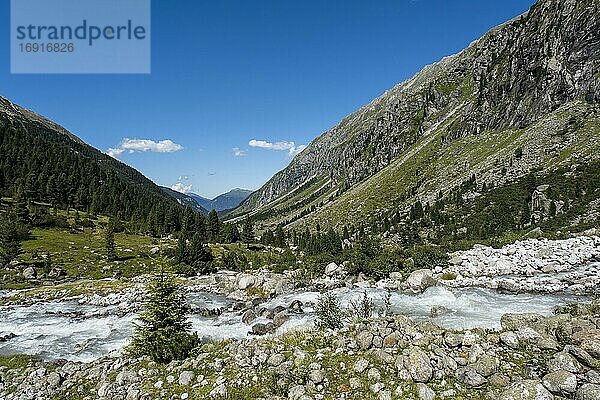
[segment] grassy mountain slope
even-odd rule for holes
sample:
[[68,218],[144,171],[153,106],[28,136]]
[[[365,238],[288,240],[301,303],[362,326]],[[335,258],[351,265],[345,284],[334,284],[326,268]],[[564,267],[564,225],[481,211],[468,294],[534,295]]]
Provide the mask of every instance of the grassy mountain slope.
[[413,78],[395,87],[315,140],[282,171],[277,174],[231,215],[238,216],[251,215],[265,227],[283,223],[290,227],[321,224],[335,226],[367,220],[378,214],[406,209],[417,201],[432,202],[441,191],[449,193],[475,174],[480,185],[507,185],[534,170],[540,177],[564,165],[579,165],[591,162],[598,152],[598,105],[600,101],[600,0],[578,1],[539,0],[529,12],[492,30],[462,52],[425,68]]

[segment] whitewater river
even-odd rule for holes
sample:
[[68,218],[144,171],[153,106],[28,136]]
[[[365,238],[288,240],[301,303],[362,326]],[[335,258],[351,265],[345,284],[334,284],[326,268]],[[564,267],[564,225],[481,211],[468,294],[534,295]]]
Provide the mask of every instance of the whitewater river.
[[[81,305],[74,301],[59,302],[55,301],[26,306],[0,307],[0,338],[10,332],[16,336],[0,343],[0,355],[19,353],[34,354],[48,360],[61,359],[88,361],[107,355],[116,355],[128,342],[133,330],[133,325],[136,315],[124,313],[118,306],[101,306]],[[484,289],[449,289],[442,287],[433,287],[418,295],[407,295],[391,292],[391,311],[421,319],[430,319],[441,326],[458,329],[483,328],[500,328],[500,317],[506,313],[537,313],[549,315],[555,307],[572,301],[573,297],[536,294],[510,295]],[[190,316],[194,328],[203,339],[248,338],[253,326],[242,323],[241,311],[227,311],[219,316],[211,317]],[[280,306],[288,307],[293,300],[302,300],[305,313],[294,315],[277,330],[276,334],[314,326],[315,316],[313,307],[321,293],[317,292],[295,292],[272,299],[260,305],[270,309]],[[225,297],[206,293],[193,293],[188,296],[189,301],[195,308],[220,309],[229,307],[234,303]],[[365,292],[378,305],[383,307],[385,291],[381,289],[344,289],[333,290],[343,304],[347,305],[352,300],[358,300]],[[429,317],[433,306],[444,306],[450,310],[447,314],[435,318]],[[263,318],[257,318],[252,324],[268,322]]]

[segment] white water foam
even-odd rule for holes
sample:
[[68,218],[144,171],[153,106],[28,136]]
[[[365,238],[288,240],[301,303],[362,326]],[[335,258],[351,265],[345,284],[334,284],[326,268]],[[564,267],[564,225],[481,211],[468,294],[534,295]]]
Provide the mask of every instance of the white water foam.
[[[24,353],[37,355],[45,359],[65,359],[81,361],[90,361],[103,356],[118,354],[130,339],[136,314],[119,315],[117,305],[108,307],[81,305],[73,301],[54,301],[30,306],[0,307],[0,336],[10,332],[18,336],[0,344],[0,354]],[[535,313],[549,315],[555,307],[571,301],[571,297],[534,294],[510,295],[484,289],[475,288],[450,290],[444,287],[433,287],[418,295],[411,295],[390,292],[391,311],[423,320],[429,319],[442,326],[453,329],[490,328],[496,329],[500,327],[500,317],[506,313]],[[270,322],[264,318],[258,318],[249,325],[242,323],[241,311],[226,311],[219,316],[207,317],[196,315],[190,317],[193,328],[203,340],[239,339],[248,338],[254,324]],[[292,314],[288,320],[276,330],[275,335],[314,327],[315,321],[314,307],[320,296],[319,292],[294,292],[267,301],[259,306],[271,309],[280,306],[288,307],[294,299],[302,301],[305,314]],[[387,292],[378,288],[358,289],[341,288],[331,291],[337,296],[344,307],[348,307],[351,301],[357,302],[365,293],[382,310]],[[217,309],[227,309],[233,303],[224,297],[206,293],[191,293],[188,298],[194,308]],[[436,306],[445,306],[448,310],[446,314],[431,318],[431,309]]]

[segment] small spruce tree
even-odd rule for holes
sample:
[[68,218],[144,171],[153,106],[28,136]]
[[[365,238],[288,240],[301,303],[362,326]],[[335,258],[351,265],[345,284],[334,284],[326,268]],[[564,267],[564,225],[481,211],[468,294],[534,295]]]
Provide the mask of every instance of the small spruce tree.
[[135,325],[135,331],[130,347],[130,351],[134,356],[148,355],[155,361],[161,363],[168,363],[173,360],[181,360],[187,358],[191,352],[199,343],[199,339],[196,333],[191,331],[191,322],[187,320],[188,306],[183,296],[179,291],[172,275],[162,272],[153,278],[148,288],[149,294],[145,306],[145,310],[138,318],[140,323]]
[[7,264],[16,259],[19,255],[23,253],[21,242],[26,236],[28,234],[28,230],[21,224],[16,214],[12,210],[4,213],[0,212],[0,264],[4,263]]

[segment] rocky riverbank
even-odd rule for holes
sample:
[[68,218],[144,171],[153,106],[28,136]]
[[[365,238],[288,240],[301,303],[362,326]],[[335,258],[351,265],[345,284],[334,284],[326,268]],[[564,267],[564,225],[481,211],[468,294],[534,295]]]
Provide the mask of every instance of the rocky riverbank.
[[452,254],[449,267],[440,272],[440,277],[448,277],[444,284],[454,287],[467,287],[476,286],[515,292],[530,292],[549,293],[568,292],[576,294],[600,294],[600,238],[582,236],[564,240],[538,240],[534,239],[517,242],[498,249],[484,246],[477,246],[470,250]]
[[[309,282],[300,281],[294,270],[279,274],[264,270],[242,273],[224,271],[183,281],[186,290],[200,305],[192,308],[192,319],[198,328],[211,318],[209,330],[233,330],[233,339],[206,344],[191,359],[162,366],[145,359],[103,358],[88,363],[60,361],[43,362],[32,360],[25,365],[17,365],[0,356],[0,399],[183,399],[187,398],[344,399],[472,399],[599,400],[600,376],[598,369],[600,353],[600,303],[563,308],[554,316],[506,314],[501,319],[502,330],[449,330],[418,317],[411,319],[403,315],[390,315],[351,324],[337,331],[297,330],[287,334],[287,325],[306,328],[307,316],[321,291],[333,291],[348,302],[349,296],[365,293],[380,297],[389,292],[400,313],[419,303],[417,313],[441,323],[445,315],[455,313],[448,301],[471,309],[474,305],[443,288],[469,289],[460,296],[478,301],[488,296],[476,312],[494,314],[497,322],[503,302],[515,308],[517,293],[526,292],[550,299],[545,293],[598,294],[600,283],[599,263],[600,239],[596,237],[581,237],[561,241],[527,240],[497,249],[479,246],[467,251],[454,253],[447,268],[415,271],[407,277],[397,272],[379,282],[348,275],[343,265],[328,264],[323,276]],[[52,317],[78,321],[126,316],[127,327],[143,302],[145,279],[141,278],[126,283],[103,281],[99,292],[90,287],[78,295],[71,288],[13,294],[3,293],[4,304],[29,306],[55,300],[64,290],[71,305],[66,311],[44,311]],[[519,312],[532,312],[537,304],[525,302]],[[20,339],[19,332],[9,332],[4,341]],[[505,301],[495,290],[510,293],[512,301]],[[207,292],[218,296],[204,306]],[[486,287],[484,292],[469,293],[471,287]],[[277,335],[264,338],[260,335],[278,331]],[[89,307],[89,312],[78,311],[78,307]]]
[[0,397],[7,400],[26,399],[114,399],[118,400],[157,399],[343,399],[458,399],[557,400],[561,399],[596,400],[600,397],[600,302],[591,305],[565,307],[549,318],[534,314],[503,316],[501,331],[478,330],[448,331],[428,322],[416,322],[404,316],[387,317],[360,322],[336,331],[299,332],[269,339],[230,341],[204,345],[195,356],[184,361],[160,365],[146,359],[101,359],[91,363],[61,362],[45,363],[32,361],[27,365],[11,369],[0,367]]

